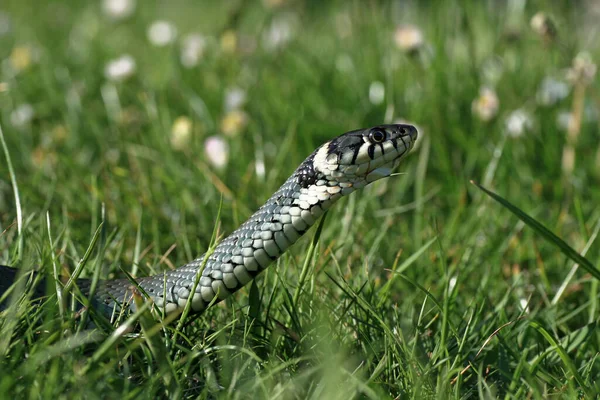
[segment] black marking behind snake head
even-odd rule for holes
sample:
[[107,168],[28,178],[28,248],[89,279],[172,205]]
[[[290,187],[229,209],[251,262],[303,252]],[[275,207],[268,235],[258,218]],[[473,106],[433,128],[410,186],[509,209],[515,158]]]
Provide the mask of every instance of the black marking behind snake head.
[[314,159],[315,153],[312,153],[300,166],[296,172],[297,182],[302,188],[306,188],[315,183],[318,179],[318,174],[314,167]]

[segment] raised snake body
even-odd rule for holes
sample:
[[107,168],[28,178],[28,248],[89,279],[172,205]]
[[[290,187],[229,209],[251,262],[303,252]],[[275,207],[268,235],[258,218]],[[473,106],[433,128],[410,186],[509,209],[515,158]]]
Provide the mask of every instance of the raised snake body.
[[[340,198],[376,180],[389,176],[405,154],[412,148],[418,136],[416,128],[409,124],[379,125],[372,128],[350,131],[322,145],[305,160],[277,191],[242,225],[219,243],[204,264],[204,255],[174,270],[152,276],[137,278],[137,284],[143,289],[158,308],[169,314],[182,309],[191,301],[191,311],[200,313],[210,304],[223,300],[249,282],[274,261],[305,233],[332,204]],[[116,310],[126,306],[135,311],[135,305],[131,299],[133,284],[127,279],[102,280],[91,301],[95,307],[108,316]],[[14,272],[8,272],[8,267],[3,267],[0,271],[1,286],[7,287],[7,275],[14,276]],[[78,285],[85,295],[89,290],[89,281],[81,281]],[[194,291],[195,280],[201,271],[200,276]]]

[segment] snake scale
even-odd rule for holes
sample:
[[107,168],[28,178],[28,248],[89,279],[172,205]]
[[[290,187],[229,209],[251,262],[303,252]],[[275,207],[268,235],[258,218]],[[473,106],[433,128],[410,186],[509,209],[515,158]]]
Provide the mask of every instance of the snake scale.
[[[158,308],[167,314],[180,311],[191,301],[191,310],[198,314],[209,306],[226,298],[248,283],[271,264],[294,243],[340,198],[379,179],[389,176],[416,142],[418,135],[416,127],[404,124],[379,125],[379,126],[347,132],[325,143],[308,156],[278,190],[245,222],[217,245],[206,261],[204,255],[176,269],[152,276],[136,278],[136,282],[146,293]],[[127,279],[102,280],[91,300],[94,307],[109,317],[124,306],[135,311],[135,305],[132,300],[133,284]],[[16,277],[16,270],[2,266],[0,270],[0,297]],[[78,286],[84,294],[89,294],[90,280],[80,280]]]

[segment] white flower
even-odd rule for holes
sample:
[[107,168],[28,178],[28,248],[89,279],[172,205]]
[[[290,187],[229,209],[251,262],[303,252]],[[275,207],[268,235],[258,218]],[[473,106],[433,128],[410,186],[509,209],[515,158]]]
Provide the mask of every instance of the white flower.
[[549,106],[554,105],[565,98],[569,95],[569,87],[567,83],[550,77],[548,77],[543,80],[541,85],[537,93],[537,101],[542,105]]
[[228,112],[240,109],[245,103],[247,98],[246,93],[244,90],[238,87],[234,87],[226,90],[225,95],[224,108],[226,112]]
[[556,26],[552,20],[549,16],[542,12],[538,12],[531,18],[530,25],[535,32],[541,36],[544,40],[549,41],[555,39],[557,35],[557,31]]
[[485,60],[482,65],[481,69],[483,78],[488,85],[496,85],[502,76],[504,70],[504,66],[503,62],[501,58],[496,56],[497,57],[491,57]]
[[184,150],[189,144],[191,137],[192,125],[192,121],[188,117],[184,116],[180,116],[175,120],[171,129],[171,134],[170,141],[173,148],[177,150]]
[[525,132],[530,130],[533,126],[533,122],[529,114],[524,111],[519,109],[514,111],[509,114],[505,121],[505,133],[509,136],[516,138],[522,136]]
[[561,129],[565,131],[569,131],[568,130],[572,121],[573,116],[571,112],[567,111],[560,111],[557,115],[556,120],[557,126]]
[[103,0],[103,4],[102,7],[105,14],[111,18],[116,20],[121,19],[127,18],[134,12],[135,8],[135,0]]
[[451,277],[448,283],[448,290],[449,292],[453,291],[456,285],[458,278],[457,280],[457,276],[452,276],[454,277]]
[[136,65],[135,61],[131,55],[125,54],[118,58],[110,61],[107,64],[104,71],[106,78],[112,81],[122,81],[128,78],[134,74],[136,69]]
[[352,18],[348,11],[343,11],[337,13],[335,17],[335,26],[337,33],[340,38],[347,38],[351,36],[352,32]]
[[523,298],[522,298],[520,299],[519,300],[519,305],[522,310],[526,313],[529,313],[530,311],[529,307],[529,303],[527,299]]
[[348,54],[344,53],[340,53],[342,54],[338,54],[335,61],[335,65],[337,70],[343,73],[350,73],[355,69],[354,64],[351,57]]
[[229,156],[229,147],[226,141],[222,137],[218,136],[212,136],[207,138],[204,145],[205,153],[207,157],[210,164],[217,168],[223,168],[227,164]]
[[191,68],[197,66],[204,53],[207,43],[206,39],[203,35],[195,33],[196,34],[190,34],[184,37],[182,41],[180,55],[180,60],[183,66],[187,68]]
[[274,19],[269,27],[263,35],[263,45],[268,50],[275,50],[282,47],[290,41],[296,33],[298,23],[296,15],[291,14],[284,14]]
[[276,8],[281,6],[284,4],[285,0],[263,0],[263,5],[267,8]]
[[5,13],[0,11],[0,37],[7,34],[11,31],[11,21],[9,15]]
[[20,105],[10,113],[10,120],[12,125],[17,128],[21,128],[29,125],[35,114],[33,107],[29,104],[25,103]]
[[177,35],[177,31],[174,25],[169,22],[160,20],[152,23],[148,29],[147,34],[148,39],[150,43],[158,47],[162,47],[167,45],[171,43],[175,40]]
[[497,115],[499,108],[499,101],[498,97],[496,93],[493,89],[486,87],[482,87],[479,92],[479,96],[473,101],[472,106],[472,111],[480,120],[485,121],[489,121]]
[[379,81],[375,81],[370,84],[369,90],[369,99],[372,104],[378,105],[384,102],[385,96],[385,87],[383,83]]
[[413,25],[404,25],[396,28],[394,35],[394,39],[397,46],[400,49],[407,52],[413,52],[418,50],[425,44],[424,37],[421,30],[417,27]]
[[573,61],[571,68],[567,70],[567,79],[572,83],[580,83],[586,85],[592,83],[594,80],[595,75],[597,71],[597,67],[595,63],[594,64],[591,55],[587,52],[580,52]]

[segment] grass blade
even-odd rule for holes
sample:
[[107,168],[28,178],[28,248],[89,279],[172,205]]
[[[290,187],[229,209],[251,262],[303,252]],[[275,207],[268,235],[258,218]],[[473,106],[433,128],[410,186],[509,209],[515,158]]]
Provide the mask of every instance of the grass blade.
[[298,285],[293,296],[292,305],[297,308],[299,298],[303,288],[306,280],[310,271],[310,267],[324,224],[325,220],[327,216],[327,211],[320,220],[307,252],[298,282]]
[[520,209],[500,196],[492,192],[473,181],[470,182],[477,187],[493,199],[502,205],[510,211],[526,224],[533,229],[545,239],[556,247],[571,260],[577,263],[595,278],[600,280],[600,271],[586,258],[581,255],[565,242],[540,223]]
[[579,385],[582,390],[586,393],[586,398],[594,398],[593,392],[585,383],[582,376],[580,375],[572,361],[563,348],[541,325],[534,321],[530,321],[530,325],[540,333],[557,352],[563,362],[565,366],[573,376]]
[[18,242],[17,251],[17,256],[15,261],[19,261],[22,255],[23,245],[23,238],[22,234],[23,228],[23,220],[22,211],[18,186],[9,151],[5,141],[4,136],[1,125],[0,126],[0,143],[2,144],[3,152],[4,152],[14,194],[17,219]]

